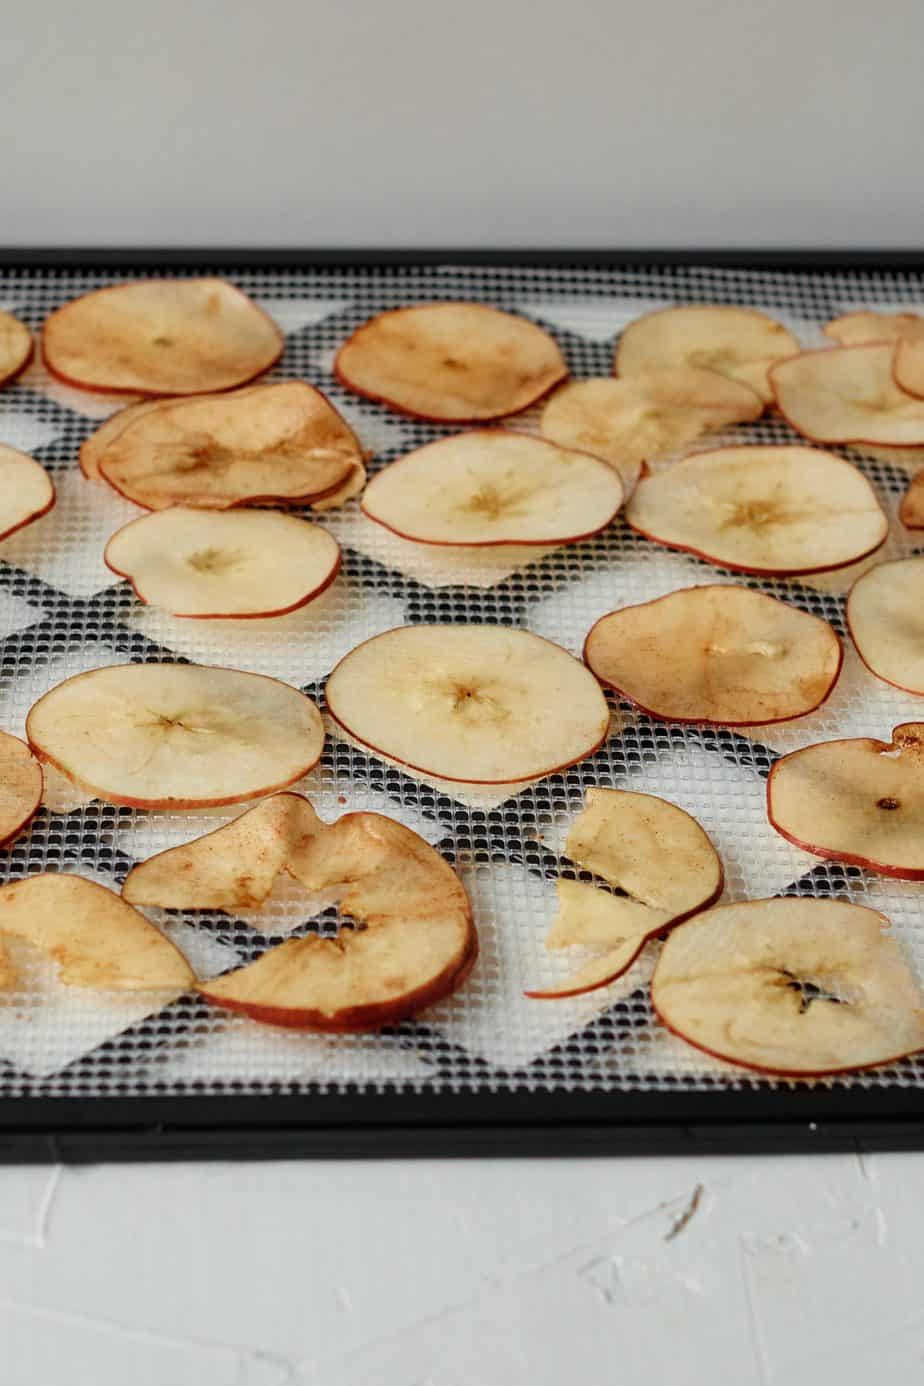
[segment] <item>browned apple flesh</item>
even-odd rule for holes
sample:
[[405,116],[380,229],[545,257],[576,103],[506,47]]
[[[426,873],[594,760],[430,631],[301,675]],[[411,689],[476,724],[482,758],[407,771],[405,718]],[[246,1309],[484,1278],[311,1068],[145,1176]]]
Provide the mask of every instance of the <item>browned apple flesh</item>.
[[770,376],[778,408],[790,425],[813,442],[886,445],[892,447],[919,447],[924,444],[924,402],[899,389],[892,376],[894,345],[889,342],[804,352],[773,367]]
[[32,458],[13,448],[0,443],[0,540],[4,539],[46,514],[55,505],[55,490],[49,475],[41,465]]
[[427,544],[477,547],[571,543],[597,533],[610,524],[622,504],[623,488],[619,475],[602,460],[526,434],[486,428],[450,436],[413,451],[380,471],[367,486],[361,509],[368,517],[405,539]]
[[858,469],[842,458],[806,446],[729,447],[692,456],[673,468],[642,479],[627,506],[626,519],[634,529],[656,542],[689,552],[725,568],[753,574],[794,575],[822,572],[850,565],[879,548],[888,536],[888,521],[869,482]]
[[0,731],[0,845],[10,842],[21,832],[34,816],[41,804],[43,791],[43,777],[41,768],[26,744],[18,738]]
[[660,953],[651,985],[653,1007],[664,1024],[687,1042],[712,1055],[760,1072],[798,1076],[817,1076],[873,1067],[899,1059],[924,1047],[924,1015],[921,992],[895,940],[884,931],[889,921],[876,911],[842,901],[787,897],[716,907],[673,930]]
[[652,312],[631,322],[619,338],[614,365],[614,375],[625,376],[670,367],[683,366],[711,370],[752,388],[766,404],[773,398],[767,372],[775,362],[800,352],[799,343],[781,324],[758,310],[744,307],[719,305],[684,305]]
[[438,302],[400,308],[379,315],[358,328],[337,353],[335,375],[346,387],[410,416],[448,423],[480,422],[502,418],[526,409],[569,374],[556,341],[544,330],[526,319],[476,303]]
[[861,659],[874,674],[888,683],[912,693],[924,695],[924,556],[915,556],[878,565],[857,579],[850,592],[847,604],[847,622],[850,633]]
[[26,368],[33,356],[33,338],[28,328],[12,315],[4,311],[0,311],[0,387],[13,381]]
[[758,725],[803,716],[822,704],[837,681],[843,654],[837,635],[826,621],[802,612],[770,596],[737,586],[711,585],[677,591],[659,599],[612,612],[597,621],[585,641],[584,660],[598,679],[656,718],[732,726]]
[[301,381],[287,381],[205,399],[169,402],[133,418],[97,455],[96,464],[102,476],[121,494],[150,510],[159,510],[175,504],[215,509],[265,502],[305,502],[325,496],[344,485],[364,456],[353,432],[320,392]]
[[178,280],[150,280],[112,286],[83,295],[54,311],[45,323],[42,338],[43,357],[50,372],[66,382],[86,389],[146,395],[192,395],[235,388],[266,372],[281,356],[286,342],[273,320],[237,287],[218,278]]
[[901,340],[910,339],[924,340],[924,318],[915,313],[883,313],[871,310],[860,310],[843,315],[827,323],[824,327],[824,332],[841,346],[865,345],[888,342],[896,343]]
[[813,744],[784,756],[774,765],[768,780],[768,815],[772,826],[792,843],[818,856],[852,863],[883,875],[913,880],[924,879],[924,724],[908,723],[894,729],[891,743],[865,737]]
[[260,798],[297,781],[318,762],[324,743],[323,722],[316,706],[298,690],[270,677],[220,668],[165,663],[125,665],[98,669],[69,678],[39,699],[27,715],[27,738],[39,760],[52,765],[84,791],[112,803],[149,808],[178,808],[230,804]]
[[107,448],[132,422],[148,413],[161,407],[165,402],[160,399],[150,399],[131,404],[113,414],[100,425],[81,445],[78,456],[79,465],[84,475],[91,480],[103,479],[99,467],[99,460]]
[[924,529],[924,469],[913,477],[906,493],[901,503],[899,514],[902,524],[910,530]]

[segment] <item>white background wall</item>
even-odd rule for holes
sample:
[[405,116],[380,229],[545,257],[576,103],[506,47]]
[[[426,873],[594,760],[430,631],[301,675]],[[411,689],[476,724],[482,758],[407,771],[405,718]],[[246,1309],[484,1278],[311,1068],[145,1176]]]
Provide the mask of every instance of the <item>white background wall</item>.
[[145,7],[120,0],[83,0],[78,4],[6,4],[0,24],[0,244],[447,245],[920,245],[924,216],[922,169],[924,4],[915,0],[544,0],[366,0],[161,0]]

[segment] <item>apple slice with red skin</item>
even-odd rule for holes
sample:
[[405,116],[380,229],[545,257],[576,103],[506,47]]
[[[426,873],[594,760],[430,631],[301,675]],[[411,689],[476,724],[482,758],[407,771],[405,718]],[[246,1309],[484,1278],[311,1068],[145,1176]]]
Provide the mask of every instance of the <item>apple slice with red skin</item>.
[[913,530],[924,529],[924,469],[913,476],[906,493],[901,502],[899,513],[900,520],[905,527]]
[[920,447],[924,442],[924,402],[899,389],[893,378],[894,343],[887,342],[803,352],[774,366],[769,374],[778,407],[785,420],[797,431],[815,443],[868,444],[900,448]]
[[26,454],[0,443],[0,540],[7,538],[19,530],[39,519],[51,510],[55,503],[56,495],[50,476],[40,464]]
[[304,519],[272,511],[250,510],[206,511],[182,507],[173,507],[135,519],[111,536],[103,556],[112,571],[129,580],[140,600],[180,617],[204,619],[272,617],[294,611],[320,596],[336,578],[340,565],[340,546],[326,530]]
[[411,452],[380,471],[366,487],[361,509],[369,518],[405,539],[431,545],[475,548],[573,543],[602,531],[612,522],[623,501],[623,487],[618,473],[603,460],[583,452],[567,449],[531,435],[498,429],[479,429],[441,439]]
[[26,744],[18,738],[0,731],[0,845],[5,845],[17,837],[33,818],[42,801],[44,782],[41,767]]
[[908,723],[895,728],[890,743],[867,737],[816,743],[783,756],[773,765],[767,787],[768,817],[772,826],[786,839],[816,856],[851,863],[881,875],[910,880],[924,880],[924,724]]
[[39,761],[50,764],[80,788],[108,802],[135,807],[175,809],[226,805],[264,797],[295,782],[315,766],[323,750],[324,728],[318,708],[297,689],[267,676],[213,667],[165,663],[123,665],[97,669],[67,679],[37,700],[26,718],[26,735]]
[[557,343],[548,332],[524,318],[477,303],[449,301],[415,305],[385,312],[360,326],[339,350],[333,370],[341,385],[410,417],[445,423],[474,423],[495,420],[526,410],[569,374]]
[[271,318],[237,287],[219,278],[138,281],[93,291],[63,305],[49,316],[42,331],[42,354],[49,372],[67,383],[88,390],[156,396],[196,395],[238,387],[270,370],[282,355],[286,339]]
[[888,521],[869,482],[857,468],[838,456],[802,446],[747,446],[725,448],[693,455],[675,467],[642,479],[627,505],[626,520],[633,529],[656,542],[687,552],[723,567],[745,573],[795,576],[846,567],[878,549],[888,536]]
[[604,615],[591,629],[584,644],[584,661],[603,685],[612,688],[652,716],[666,720],[730,726],[759,725],[793,719],[815,710],[829,695],[839,675],[843,654],[839,639],[827,621],[806,614],[770,596],[738,586],[712,585],[685,589]]
[[893,377],[898,388],[917,397],[924,397],[924,317],[916,313],[885,314],[863,311],[845,315],[826,325],[824,331],[843,345],[866,344],[876,342],[893,342],[895,347],[892,365]]
[[14,381],[28,366],[34,354],[34,344],[32,334],[26,326],[9,313],[0,310],[0,388]]
[[768,370],[775,362],[800,352],[799,343],[781,324],[758,310],[739,306],[713,305],[684,305],[654,311],[636,319],[626,327],[619,339],[614,362],[614,374],[621,377],[668,367],[684,366],[710,370],[750,387],[767,403],[774,398],[768,380]]
[[859,577],[849,593],[846,610],[847,626],[860,658],[873,674],[887,683],[912,693],[924,695],[924,556],[914,556],[878,565]]
[[652,1005],[663,1025],[688,1043],[709,1054],[759,1072],[796,1077],[814,1077],[876,1067],[924,1049],[924,998],[894,938],[883,932],[889,921],[877,911],[842,901],[800,897],[787,897],[714,907],[671,931],[662,949],[651,982]]

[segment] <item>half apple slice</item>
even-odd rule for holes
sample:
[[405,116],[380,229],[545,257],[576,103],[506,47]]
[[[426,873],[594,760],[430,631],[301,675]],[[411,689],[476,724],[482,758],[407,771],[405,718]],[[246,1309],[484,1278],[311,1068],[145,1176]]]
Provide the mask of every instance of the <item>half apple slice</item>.
[[849,593],[846,612],[848,628],[859,655],[870,671],[885,682],[909,692],[924,696],[924,556],[914,556],[878,565],[859,577]]
[[0,310],[0,388],[16,379],[27,366],[33,357],[34,349],[32,334],[26,326],[10,314]]
[[924,529],[924,469],[913,476],[906,493],[901,502],[899,513],[900,520],[905,527],[913,530]]
[[814,442],[886,445],[890,447],[920,447],[924,442],[924,401],[910,396],[894,383],[892,367],[895,344],[888,342],[804,352],[773,367],[770,377],[779,410],[793,428]]
[[41,465],[32,458],[13,448],[0,443],[0,541],[45,515],[55,504],[55,490],[49,475]]
[[44,782],[41,768],[24,742],[9,734],[0,731],[0,846],[8,843],[18,836],[35,815],[42,801]]

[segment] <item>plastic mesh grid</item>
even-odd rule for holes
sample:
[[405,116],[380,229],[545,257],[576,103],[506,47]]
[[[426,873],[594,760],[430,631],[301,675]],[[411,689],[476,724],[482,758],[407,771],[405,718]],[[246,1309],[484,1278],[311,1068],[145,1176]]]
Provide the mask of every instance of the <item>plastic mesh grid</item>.
[[[838,690],[821,711],[790,725],[745,733],[660,723],[614,701],[613,733],[605,746],[586,762],[519,791],[470,792],[403,773],[330,732],[321,765],[301,785],[324,818],[362,807],[387,813],[417,830],[458,866],[474,901],[482,948],[480,961],[461,993],[412,1022],[378,1034],[329,1038],[275,1031],[213,1009],[195,997],[114,999],[60,986],[51,967],[24,956],[20,993],[0,1005],[0,1093],[87,1096],[133,1093],[308,1091],[345,1086],[662,1090],[770,1083],[700,1056],[654,1024],[646,991],[654,947],[621,982],[590,996],[555,1002],[529,1001],[522,990],[572,971],[580,955],[556,959],[542,946],[555,907],[554,880],[572,870],[559,853],[588,786],[626,786],[660,794],[694,812],[715,840],[727,866],[727,900],[781,893],[842,896],[884,910],[923,980],[922,885],[888,880],[808,856],[781,839],[766,822],[763,783],[776,752],[835,735],[880,734],[920,714],[920,701],[872,678],[849,649]],[[0,440],[30,451],[54,474],[59,503],[50,515],[0,546],[0,726],[21,735],[26,711],[40,694],[69,675],[107,663],[188,659],[272,673],[322,700],[325,677],[339,657],[366,637],[405,621],[481,621],[528,627],[578,652],[591,622],[608,609],[707,580],[742,580],[643,541],[618,522],[599,539],[535,554],[502,552],[438,570],[427,555],[362,519],[355,503],[321,518],[345,549],[342,577],[323,598],[300,613],[270,621],[191,623],[145,607],[102,564],[103,543],[138,510],[76,471],[78,445],[117,404],[60,387],[34,370],[0,396]],[[288,336],[276,377],[306,377],[328,393],[383,464],[445,431],[399,418],[343,392],[329,374],[335,348],[356,325],[384,307],[431,298],[470,298],[526,313],[554,331],[576,377],[609,373],[614,340],[623,324],[647,308],[680,301],[748,303],[776,314],[808,345],[820,344],[819,324],[853,305],[906,306],[924,301],[921,277],[874,273],[827,275],[698,269],[484,269],[403,266],[377,270],[243,271],[229,276],[266,305]],[[149,813],[81,801],[66,785],[55,783],[31,829],[2,854],[4,879],[46,869],[74,871],[116,886],[134,862],[231,819],[233,812]],[[200,975],[212,975],[253,957],[295,928],[336,928],[336,912],[281,888],[259,915],[231,918],[220,913],[150,914],[179,943]],[[59,302],[115,279],[92,272],[0,273],[0,303],[36,328]],[[850,571],[816,578],[750,583],[830,620],[842,635],[844,595],[854,574]],[[853,454],[892,513],[907,482],[908,469]],[[924,1058],[836,1082],[844,1087],[924,1084]],[[788,427],[772,419],[726,435],[739,441],[792,441]],[[882,558],[915,551],[896,523]]]

